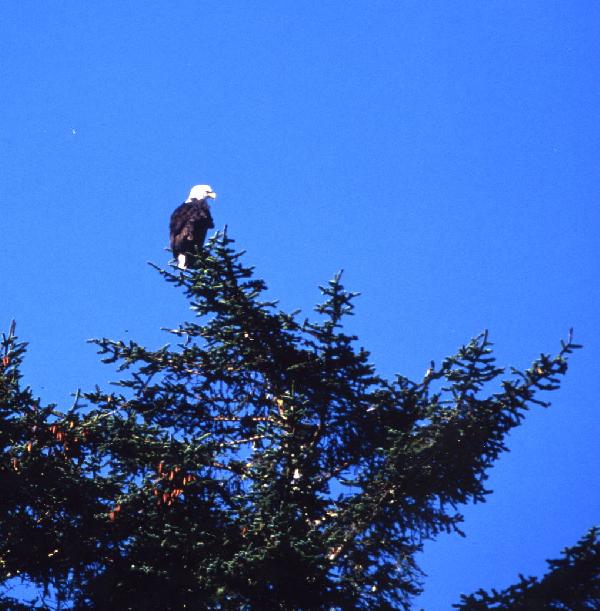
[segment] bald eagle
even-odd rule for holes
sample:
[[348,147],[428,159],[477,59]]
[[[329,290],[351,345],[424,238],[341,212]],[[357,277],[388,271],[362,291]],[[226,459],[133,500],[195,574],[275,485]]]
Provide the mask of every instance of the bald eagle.
[[170,221],[170,245],[174,256],[177,260],[177,264],[180,269],[186,269],[186,255],[194,252],[196,247],[202,248],[208,229],[215,228],[207,200],[216,198],[216,194],[209,185],[195,185],[191,190],[187,200],[172,213]]

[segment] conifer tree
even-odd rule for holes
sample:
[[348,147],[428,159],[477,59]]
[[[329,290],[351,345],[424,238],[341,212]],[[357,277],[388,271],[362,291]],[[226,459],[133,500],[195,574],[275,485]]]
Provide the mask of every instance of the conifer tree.
[[197,254],[189,270],[156,268],[165,280],[184,291],[195,317],[170,330],[171,344],[152,350],[133,341],[93,340],[105,363],[116,364],[120,377],[115,386],[78,394],[69,410],[42,404],[22,382],[20,371],[25,349],[12,328],[2,341],[0,375],[0,578],[9,586],[16,577],[38,586],[43,594],[34,601],[4,601],[10,608],[141,609],[408,609],[412,597],[420,592],[420,571],[414,559],[424,541],[444,532],[460,532],[459,504],[485,501],[487,472],[505,448],[506,433],[520,424],[531,405],[547,405],[537,393],[556,389],[575,345],[570,337],[554,357],[542,354],[526,371],[512,370],[508,376],[495,363],[487,333],[481,334],[416,382],[398,375],[389,381],[376,373],[368,354],[344,328],[345,319],[352,314],[356,294],[345,290],[338,275],[322,288],[323,300],[313,321],[284,311],[263,296],[266,286],[244,263],[228,235],[219,232]]
[[600,610],[600,528],[593,527],[574,546],[563,550],[561,558],[547,561],[550,570],[541,579],[519,575],[519,582],[501,591],[493,590],[490,594],[483,589],[470,596],[463,595],[461,602],[452,606],[465,611],[506,610],[525,611],[549,609],[560,609],[568,611]]

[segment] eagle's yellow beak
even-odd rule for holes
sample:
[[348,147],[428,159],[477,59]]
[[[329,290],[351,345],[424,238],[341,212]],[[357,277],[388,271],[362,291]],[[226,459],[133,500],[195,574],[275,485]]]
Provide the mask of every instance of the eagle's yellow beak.
[[216,199],[216,193],[213,191],[209,192],[206,195],[207,198]]

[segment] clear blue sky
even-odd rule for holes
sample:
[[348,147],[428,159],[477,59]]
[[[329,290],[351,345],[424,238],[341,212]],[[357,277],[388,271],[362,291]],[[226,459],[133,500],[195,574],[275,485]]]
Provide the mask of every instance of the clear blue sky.
[[84,341],[92,336],[132,337],[156,347],[169,339],[158,330],[188,316],[187,305],[145,262],[167,262],[168,217],[193,184],[209,182],[220,195],[214,207],[216,224],[228,228],[284,307],[308,311],[319,298],[317,287],[343,267],[348,288],[363,292],[352,326],[382,372],[420,378],[432,358],[438,361],[484,328],[489,328],[501,364],[526,367],[540,351],[555,351],[571,325],[586,349],[576,354],[562,390],[553,394],[551,410],[535,410],[509,441],[511,450],[490,474],[489,486],[496,492],[485,505],[465,508],[467,538],[446,537],[427,545],[421,564],[429,575],[420,605],[428,610],[447,609],[463,592],[513,583],[518,572],[540,574],[545,562],[600,520],[596,476],[600,431],[597,399],[600,356],[600,264],[598,195],[600,184],[600,4],[592,1],[312,1],[42,2],[21,0],[3,4],[0,28],[0,228],[0,323],[4,330],[15,316],[21,336],[31,342],[26,379],[43,398],[66,406],[70,392],[115,378]]

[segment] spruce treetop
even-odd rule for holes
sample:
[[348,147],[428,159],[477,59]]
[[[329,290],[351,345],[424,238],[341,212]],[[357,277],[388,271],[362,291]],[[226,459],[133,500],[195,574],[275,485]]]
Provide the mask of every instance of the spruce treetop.
[[114,387],[78,394],[69,410],[43,405],[20,380],[20,367],[26,349],[11,329],[0,346],[0,476],[5,492],[0,520],[0,572],[6,584],[17,575],[39,586],[49,594],[26,608],[46,609],[50,597],[67,608],[172,609],[287,609],[408,608],[412,597],[420,592],[420,572],[414,558],[424,542],[442,532],[461,532],[458,505],[485,500],[487,471],[505,449],[507,432],[520,424],[531,405],[547,405],[537,394],[556,389],[567,368],[567,356],[578,347],[569,336],[555,357],[542,354],[524,371],[496,367],[486,331],[416,381],[399,376],[389,380],[377,374],[368,354],[344,328],[357,294],[346,291],[338,274],[322,290],[316,320],[285,312],[264,297],[266,286],[245,263],[227,233],[218,233],[198,252],[187,270],[156,268],[166,281],[183,290],[195,317],[168,331],[172,343],[153,350],[132,341],[93,339],[104,362],[116,365],[120,377]]

